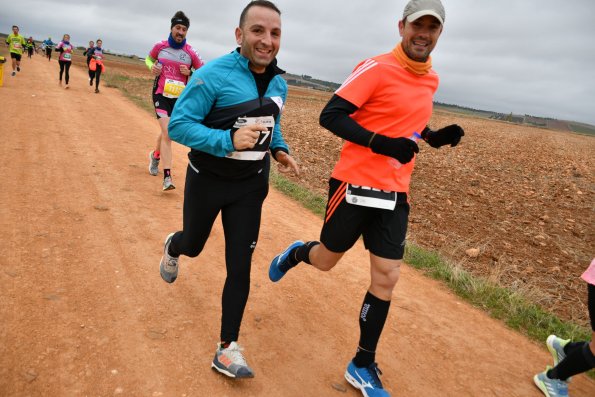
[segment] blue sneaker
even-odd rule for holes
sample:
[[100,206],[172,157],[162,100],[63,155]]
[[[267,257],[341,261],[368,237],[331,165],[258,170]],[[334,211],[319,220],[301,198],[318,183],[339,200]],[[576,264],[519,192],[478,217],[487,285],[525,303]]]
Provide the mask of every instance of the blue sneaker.
[[566,340],[560,338],[555,335],[549,335],[546,341],[547,347],[553,358],[554,362],[554,366],[557,366],[566,356],[564,351],[564,347],[570,342],[570,339]]
[[347,381],[354,387],[360,390],[365,397],[390,397],[390,394],[386,390],[385,391],[379,378],[381,372],[378,368],[376,362],[367,367],[359,368],[354,365],[353,361],[351,361],[348,366],[344,376]]
[[280,280],[286,273],[278,267],[285,262],[288,258],[290,252],[295,248],[304,245],[304,242],[298,240],[294,242],[282,253],[276,256],[272,261],[270,265],[269,272],[269,277],[271,281],[276,282]]
[[546,397],[568,397],[568,382],[557,379],[551,379],[547,377],[547,372],[550,368],[549,365],[545,371],[535,375],[533,379],[535,384],[542,392]]

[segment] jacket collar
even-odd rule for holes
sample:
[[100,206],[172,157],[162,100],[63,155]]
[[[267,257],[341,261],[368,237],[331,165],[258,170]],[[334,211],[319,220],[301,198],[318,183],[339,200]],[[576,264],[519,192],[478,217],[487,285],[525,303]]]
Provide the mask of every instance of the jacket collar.
[[[277,60],[276,58],[266,67],[266,73],[270,73],[273,77],[277,75],[285,74],[287,72],[277,66]],[[249,61],[247,58],[240,54],[240,47],[237,47],[235,51],[233,51],[234,56],[236,59],[246,70],[250,71],[249,66]]]

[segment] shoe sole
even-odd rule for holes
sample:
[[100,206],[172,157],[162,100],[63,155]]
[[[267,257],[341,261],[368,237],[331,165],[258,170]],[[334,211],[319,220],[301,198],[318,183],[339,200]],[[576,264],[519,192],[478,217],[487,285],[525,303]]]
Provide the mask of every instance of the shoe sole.
[[369,396],[366,391],[366,388],[361,386],[354,377],[350,375],[348,371],[346,371],[344,375],[345,378],[350,385],[359,390],[360,390],[365,397],[369,397]]
[[237,379],[254,378],[254,375],[249,376],[241,376],[235,375],[232,373],[223,368],[221,368],[214,363],[216,362],[212,362],[211,367],[220,373],[227,376],[231,378]]
[[169,185],[168,187],[164,187],[163,190],[164,191],[174,190],[175,188],[175,186],[173,185]]

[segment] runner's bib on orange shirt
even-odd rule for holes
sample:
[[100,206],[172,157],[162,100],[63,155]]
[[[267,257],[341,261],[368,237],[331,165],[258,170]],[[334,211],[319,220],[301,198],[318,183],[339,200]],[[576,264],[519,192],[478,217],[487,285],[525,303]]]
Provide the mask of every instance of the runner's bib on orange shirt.
[[385,191],[378,189],[362,186],[352,185],[348,183],[347,186],[345,199],[349,204],[374,208],[393,210],[395,209],[397,198],[397,193],[393,191]]
[[[404,69],[391,52],[364,61],[359,64],[336,92],[337,95],[357,106],[358,110],[350,116],[367,130],[393,138],[403,137],[410,138],[415,132],[421,133],[429,121],[432,113],[432,101],[439,82],[438,75],[432,70],[426,75],[416,75]],[[332,173],[332,177],[355,185],[372,187],[376,189],[407,193],[415,160],[403,165],[394,158],[374,153],[369,148],[346,141],[342,149],[340,157]]]

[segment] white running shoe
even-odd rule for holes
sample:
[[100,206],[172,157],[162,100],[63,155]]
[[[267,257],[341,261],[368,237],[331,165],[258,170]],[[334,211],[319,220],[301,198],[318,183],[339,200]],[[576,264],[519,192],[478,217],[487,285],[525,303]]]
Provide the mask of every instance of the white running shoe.
[[217,350],[211,366],[212,368],[225,375],[232,378],[253,378],[254,374],[253,370],[248,365],[242,353],[243,348],[234,341],[226,348],[222,348],[221,344],[217,344]]
[[159,170],[158,168],[160,160],[154,157],[154,150],[149,153],[150,164],[149,165],[149,173],[154,176],[158,175]]
[[169,177],[165,177],[163,181],[163,191],[166,191],[175,189],[175,187],[173,184],[171,176],[167,176]]
[[176,280],[178,273],[178,263],[179,257],[174,257],[169,254],[168,250],[174,233],[170,233],[166,238],[164,244],[164,250],[163,255],[160,262],[160,274],[163,280],[168,283],[172,283]]

